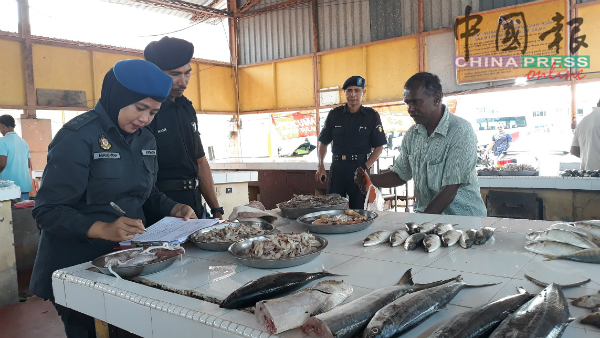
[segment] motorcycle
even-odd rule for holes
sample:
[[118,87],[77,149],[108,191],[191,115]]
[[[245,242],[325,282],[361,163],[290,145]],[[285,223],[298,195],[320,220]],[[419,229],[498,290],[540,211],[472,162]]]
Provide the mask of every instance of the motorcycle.
[[492,158],[490,158],[489,152],[486,152],[486,145],[478,145],[477,148],[477,159],[476,166],[480,166],[487,167],[492,166],[494,162]]

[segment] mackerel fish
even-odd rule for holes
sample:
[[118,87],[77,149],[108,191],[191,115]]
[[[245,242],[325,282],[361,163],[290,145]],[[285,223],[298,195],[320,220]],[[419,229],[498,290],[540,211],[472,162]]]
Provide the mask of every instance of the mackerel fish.
[[484,227],[480,229],[478,229],[476,235],[475,242],[474,244],[478,245],[482,245],[486,243],[488,240],[492,238],[494,234],[495,228],[488,227]]
[[442,223],[438,223],[435,225],[434,232],[435,234],[439,236],[440,236],[448,231],[455,229],[452,227],[456,224]]
[[390,239],[389,240],[392,247],[401,246],[410,235],[409,234],[406,230],[401,229],[395,231],[390,235]]
[[422,242],[426,235],[422,233],[416,233],[408,237],[404,243],[404,247],[406,251],[414,250],[417,248],[418,244]]
[[571,254],[566,255],[552,256],[547,256],[548,260],[566,259],[588,263],[600,264],[600,248],[596,248],[594,249],[584,249]]
[[580,323],[588,325],[596,326],[594,327],[600,328],[600,312],[596,312],[589,315],[588,315],[581,320]]
[[459,240],[459,243],[461,247],[467,249],[472,247],[475,241],[477,231],[473,229],[471,229],[463,232]]
[[423,244],[426,252],[431,253],[435,251],[441,247],[441,241],[439,236],[435,234],[428,234],[430,235],[426,235],[423,241]]
[[435,224],[428,222],[427,222],[420,224],[417,228],[417,232],[428,234],[433,233],[434,230],[436,226]]
[[450,230],[442,235],[442,245],[445,246],[449,247],[455,245],[459,241],[461,236],[463,232],[461,230],[457,230],[453,229],[454,230]]
[[366,237],[362,244],[366,247],[378,245],[384,243],[388,242],[390,240],[390,236],[393,232],[394,231],[386,230],[381,230],[372,233]]
[[526,243],[525,248],[527,250],[538,254],[552,256],[568,255],[576,252],[581,250],[581,248],[573,245],[563,243],[550,241],[531,241]]
[[573,245],[585,249],[598,248],[598,246],[588,239],[576,233],[568,231],[556,229],[552,229],[550,230],[533,232],[526,235],[526,239],[533,241],[552,241],[564,243]]

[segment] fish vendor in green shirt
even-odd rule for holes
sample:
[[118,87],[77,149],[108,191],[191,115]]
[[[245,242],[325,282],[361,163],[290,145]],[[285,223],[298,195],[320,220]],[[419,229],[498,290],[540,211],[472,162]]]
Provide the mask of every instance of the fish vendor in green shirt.
[[[408,112],[415,122],[409,129],[404,136],[399,155],[389,172],[370,176],[373,186],[385,188],[400,186],[413,178],[415,189],[415,200],[414,211],[422,213],[487,217],[486,208],[481,196],[476,171],[476,155],[477,139],[470,123],[464,119],[451,114],[448,109],[442,102],[443,93],[439,77],[430,73],[423,72],[413,75],[404,85],[404,101],[408,106]],[[358,169],[355,173],[355,184],[366,185],[366,179]]]

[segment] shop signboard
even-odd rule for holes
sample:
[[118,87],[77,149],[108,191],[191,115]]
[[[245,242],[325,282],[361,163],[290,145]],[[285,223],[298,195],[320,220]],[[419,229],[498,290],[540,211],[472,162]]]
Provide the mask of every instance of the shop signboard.
[[373,109],[379,112],[383,127],[386,133],[394,131],[398,133],[405,133],[413,123],[413,121],[409,114],[408,115],[407,105],[403,104],[401,105],[394,105],[372,106]]
[[309,110],[307,111],[300,111],[292,113],[287,113],[271,114],[272,121],[280,136],[284,140],[288,140],[298,138],[305,138],[311,136],[316,136],[316,120],[314,111]]

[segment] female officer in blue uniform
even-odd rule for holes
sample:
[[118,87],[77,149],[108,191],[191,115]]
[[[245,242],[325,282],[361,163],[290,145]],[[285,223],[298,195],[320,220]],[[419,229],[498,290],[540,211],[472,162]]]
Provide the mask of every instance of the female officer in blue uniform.
[[[150,131],[144,127],[150,123],[170,91],[172,79],[153,64],[142,60],[125,60],[117,63],[105,76],[100,100],[92,110],[71,120],[58,132],[50,145],[41,187],[36,197],[33,215],[42,233],[29,289],[36,295],[53,302],[65,326],[67,337],[96,337],[93,318],[54,303],[51,281],[51,275],[56,270],[86,262],[112,251],[118,242],[132,239],[134,235],[144,233],[144,210],[152,209],[164,216],[195,218],[195,214],[189,206],[172,201],[155,188],[157,167],[155,139]],[[123,217],[109,205],[114,201],[132,218]]]

